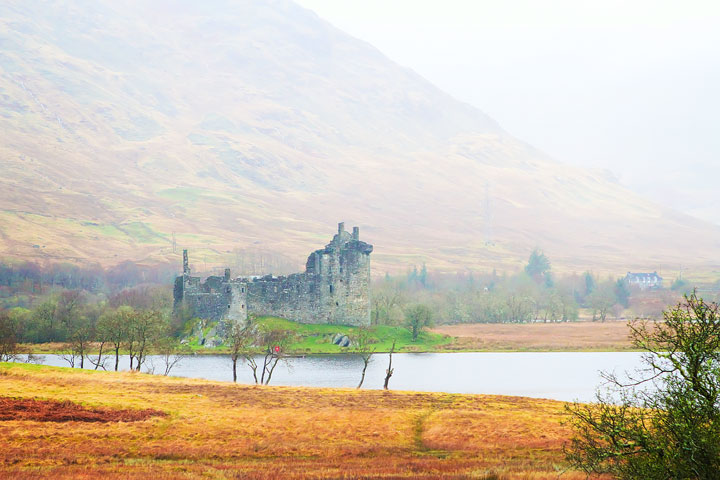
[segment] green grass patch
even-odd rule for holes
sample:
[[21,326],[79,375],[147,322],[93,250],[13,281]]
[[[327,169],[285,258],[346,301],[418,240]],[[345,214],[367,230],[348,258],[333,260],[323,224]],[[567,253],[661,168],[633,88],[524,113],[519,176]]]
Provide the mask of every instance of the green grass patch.
[[0,362],[0,371],[7,371],[13,369],[23,370],[28,371],[32,371],[51,370],[55,369],[59,372],[62,367],[53,367],[42,365],[30,363]]
[[159,233],[152,229],[147,223],[141,222],[133,222],[120,225],[117,227],[137,243],[157,243],[158,240],[167,240],[166,236]]
[[92,234],[101,235],[105,237],[120,238],[126,236],[126,233],[119,229],[115,225],[109,224],[100,224],[92,222],[82,222],[82,227]]
[[[289,347],[292,352],[312,354],[353,353],[354,347],[341,347],[332,343],[332,338],[337,334],[347,335],[352,339],[357,333],[360,328],[348,326],[323,324],[302,324],[276,317],[258,317],[257,322],[266,327],[290,330],[294,332],[296,339]],[[454,340],[450,336],[426,332],[422,332],[414,342],[411,333],[407,328],[397,326],[373,326],[369,328],[372,345],[376,352],[386,352],[390,351],[393,341],[396,341],[396,352],[423,352],[436,351]]]

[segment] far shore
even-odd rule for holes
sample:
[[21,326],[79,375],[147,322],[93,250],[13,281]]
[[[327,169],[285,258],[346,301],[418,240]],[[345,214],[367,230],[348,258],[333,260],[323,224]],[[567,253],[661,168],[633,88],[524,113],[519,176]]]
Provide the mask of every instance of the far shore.
[[[477,323],[473,324],[441,325],[430,329],[429,332],[449,336],[447,343],[428,345],[420,342],[416,345],[408,345],[396,350],[396,353],[440,353],[463,352],[563,352],[635,351],[629,338],[629,329],[625,320],[613,320],[604,322],[583,321],[558,323],[488,324]],[[65,351],[62,343],[46,343],[42,344],[23,344],[19,350],[24,353],[41,354],[60,354]],[[352,354],[356,353],[352,347],[341,349],[328,343],[328,349],[309,352],[298,349],[289,351],[289,355],[304,355]],[[190,354],[205,355],[227,354],[228,350],[222,347],[215,348],[194,348]],[[99,344],[92,344],[88,353],[98,355]],[[387,353],[387,349],[377,349],[375,353]],[[114,354],[106,345],[103,352]]]
[[454,340],[452,346],[455,351],[598,351],[633,351],[634,349],[629,337],[630,330],[625,319],[601,322],[584,321],[559,323],[489,324],[473,324],[441,325],[430,330],[435,333],[452,336]]

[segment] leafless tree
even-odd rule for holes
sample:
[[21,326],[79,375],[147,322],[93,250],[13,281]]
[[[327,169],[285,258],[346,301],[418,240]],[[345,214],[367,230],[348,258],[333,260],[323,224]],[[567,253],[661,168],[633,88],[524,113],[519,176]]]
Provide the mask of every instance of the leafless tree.
[[134,312],[132,308],[128,306],[122,306],[115,309],[108,309],[99,317],[97,330],[98,332],[98,338],[111,344],[115,357],[114,371],[117,371],[119,367],[119,352],[128,339],[128,328],[131,323]]
[[99,351],[97,357],[91,356],[89,353],[87,356],[87,360],[93,365],[95,370],[102,368],[102,370],[107,370],[106,366],[107,360],[106,356],[104,356],[104,348],[106,341],[103,340],[99,342]]
[[387,324],[391,323],[391,315],[394,308],[402,305],[403,301],[403,294],[397,281],[390,279],[386,279],[378,283],[374,283],[372,292],[373,310],[373,324],[378,325],[382,322]]
[[156,310],[144,310],[135,312],[133,322],[130,327],[131,333],[135,346],[134,354],[136,362],[135,370],[140,371],[142,364],[145,362],[148,350],[165,332],[164,323],[161,313]]
[[154,348],[158,355],[156,358],[151,358],[146,361],[146,371],[151,374],[157,374],[159,364],[161,375],[168,376],[172,370],[177,365],[190,354],[189,349],[182,346],[172,337],[167,336],[161,338],[154,343]]
[[254,327],[250,318],[246,325],[234,323],[228,331],[226,342],[230,349],[230,354],[232,362],[233,376],[233,382],[237,382],[237,363],[240,358],[245,358],[253,373],[256,385],[258,383],[257,374],[257,364],[254,359],[252,346],[255,339]]
[[396,341],[394,340],[391,348],[389,354],[389,363],[388,367],[386,371],[386,376],[384,382],[384,389],[387,390],[388,388],[389,381],[394,372],[394,368],[392,366],[392,356],[394,352]]
[[91,343],[93,335],[92,328],[87,318],[84,316],[73,318],[69,336],[69,340],[66,344],[65,351],[63,357],[73,368],[77,365],[80,369],[84,368],[84,362],[87,351]]
[[611,284],[601,284],[587,298],[589,304],[593,311],[593,321],[599,320],[602,322],[606,321],[607,313],[616,302],[615,295]]
[[75,368],[76,362],[76,353],[73,349],[69,348],[68,349],[68,345],[66,345],[66,348],[61,351],[60,354],[61,358],[67,362],[70,366],[71,368]]
[[364,381],[367,368],[372,359],[372,356],[375,351],[375,348],[371,346],[370,341],[371,341],[370,332],[367,328],[359,328],[354,339],[355,347],[354,351],[359,355],[360,355],[363,361],[363,367],[360,381],[357,388],[360,389]]
[[276,367],[281,360],[287,360],[287,348],[293,337],[292,332],[287,330],[270,328],[259,331],[259,336],[265,352],[260,382],[261,384],[268,385],[271,379],[273,373]]

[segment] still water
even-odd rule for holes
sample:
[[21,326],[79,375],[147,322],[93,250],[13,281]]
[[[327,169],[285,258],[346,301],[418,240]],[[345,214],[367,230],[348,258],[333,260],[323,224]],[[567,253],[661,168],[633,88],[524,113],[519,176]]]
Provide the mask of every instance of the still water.
[[[640,367],[641,354],[624,352],[523,352],[519,353],[447,353],[393,354],[394,373],[390,381],[390,389],[458,393],[472,393],[522,396],[570,401],[593,401],[596,387],[602,383],[600,371],[623,373]],[[290,359],[279,364],[273,374],[271,385],[333,387],[355,387],[359,381],[362,368],[362,358],[354,355],[321,355]],[[176,376],[225,381],[232,381],[231,361],[228,355],[195,355],[183,359],[169,374]],[[388,361],[388,354],[375,354],[369,366],[363,388],[374,389],[382,388]],[[253,383],[251,371],[247,365],[238,363],[238,382]],[[44,355],[44,364],[56,366],[69,366],[59,355]],[[149,356],[147,366],[161,372],[165,369],[160,357]],[[129,361],[126,355],[120,359],[120,369],[127,369]],[[113,358],[107,361],[107,368],[112,369]]]

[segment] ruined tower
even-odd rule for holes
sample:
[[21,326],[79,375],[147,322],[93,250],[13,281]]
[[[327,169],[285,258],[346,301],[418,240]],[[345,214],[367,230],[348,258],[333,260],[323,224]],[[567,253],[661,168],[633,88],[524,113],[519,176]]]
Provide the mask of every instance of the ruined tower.
[[200,277],[191,277],[190,273],[187,250],[183,250],[183,275],[176,278],[174,289],[174,306],[176,310],[183,307],[191,309],[194,316],[211,320],[229,320],[243,325],[247,319],[247,283],[242,279],[232,280],[230,269],[225,269],[224,277],[210,276],[202,283]]
[[373,246],[360,240],[359,227],[354,227],[352,234],[344,230],[344,223],[339,223],[337,233],[326,247],[310,254],[307,260],[305,272],[279,277],[269,275],[259,278],[243,278],[231,279],[230,272],[227,268],[223,277],[209,277],[202,284],[199,277],[191,277],[187,261],[187,256],[184,252],[183,276],[176,279],[175,292],[176,306],[185,305],[194,310],[196,316],[216,320],[232,319],[238,321],[245,321],[249,312],[260,315],[272,315],[303,323],[320,323],[362,326],[370,326],[370,256]]

